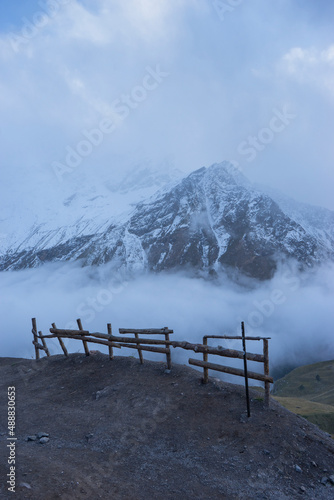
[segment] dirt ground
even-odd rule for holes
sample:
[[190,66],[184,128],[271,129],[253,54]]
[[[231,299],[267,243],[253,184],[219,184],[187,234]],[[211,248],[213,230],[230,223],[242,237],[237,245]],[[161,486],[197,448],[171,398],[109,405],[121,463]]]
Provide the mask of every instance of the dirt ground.
[[[121,499],[130,500],[239,499],[246,500],[307,498],[317,500],[334,498],[334,486],[330,478],[334,473],[334,441],[318,428],[272,401],[270,409],[265,410],[259,393],[251,391],[251,419],[246,417],[244,387],[211,380],[207,385],[201,385],[201,373],[185,366],[174,365],[170,374],[165,372],[165,364],[145,361],[142,366],[135,358],[117,357],[111,362],[103,353],[86,357],[82,354],[73,354],[66,358],[62,355],[36,360],[0,358],[0,459],[0,497],[37,500],[60,499]],[[15,386],[16,396],[15,495],[7,490],[8,458],[7,387]],[[33,441],[38,433],[48,434],[49,441],[43,444],[37,439]]]

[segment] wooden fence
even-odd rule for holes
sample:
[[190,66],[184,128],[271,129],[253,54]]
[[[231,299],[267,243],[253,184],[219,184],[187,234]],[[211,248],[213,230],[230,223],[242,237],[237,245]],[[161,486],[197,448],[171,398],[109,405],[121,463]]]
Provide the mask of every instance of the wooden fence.
[[[250,337],[244,335],[244,326],[242,322],[242,336],[212,335],[204,335],[202,344],[195,344],[184,341],[170,341],[170,335],[174,332],[166,327],[159,329],[119,329],[119,336],[113,335],[111,324],[107,324],[107,334],[84,330],[80,319],[77,320],[78,330],[58,329],[53,322],[49,335],[43,335],[37,328],[36,319],[32,318],[32,324],[33,342],[35,349],[36,360],[40,357],[39,353],[40,349],[50,356],[45,339],[56,338],[65,356],[69,356],[63,339],[73,339],[82,341],[86,356],[90,355],[88,343],[104,345],[108,347],[110,360],[114,358],[113,348],[129,348],[138,350],[139,362],[143,364],[143,351],[166,354],[167,368],[171,370],[171,354],[170,347],[188,350],[203,354],[203,360],[189,358],[189,364],[203,368],[204,374],[202,383],[208,383],[209,376],[207,371],[212,370],[243,377],[245,380],[248,416],[249,413],[248,377],[265,383],[265,406],[269,406],[270,386],[274,379],[269,375],[269,337]],[[208,361],[208,355],[212,355],[244,360],[244,370],[214,363]],[[241,340],[243,345],[243,351],[225,348],[221,346],[215,347],[208,345],[208,339]],[[246,352],[246,341],[263,341],[263,354],[259,354]],[[262,363],[265,369],[263,374],[247,370],[247,360]],[[143,338],[139,335],[159,335],[164,337],[163,339],[149,338]],[[130,333],[134,338],[126,337]]]
[[[273,379],[269,374],[269,359],[268,342],[271,338],[255,337],[251,337],[219,335],[205,335],[203,338],[202,348],[195,350],[198,352],[203,352],[203,361],[190,358],[188,364],[204,368],[203,384],[208,382],[208,371],[209,369],[238,376],[245,378],[245,382],[248,387],[248,378],[264,382],[265,386],[265,405],[269,406],[270,390],[270,384],[273,383]],[[243,341],[247,340],[256,341],[263,341],[263,355],[259,354],[248,353],[245,349],[242,351],[227,349],[220,347],[212,347],[208,346],[208,339],[212,339],[235,340],[239,340]],[[247,368],[247,364],[244,363],[244,370],[232,367],[215,364],[208,361],[208,354],[217,355],[225,357],[234,358],[251,361],[262,363],[264,364],[264,374],[250,371]]]

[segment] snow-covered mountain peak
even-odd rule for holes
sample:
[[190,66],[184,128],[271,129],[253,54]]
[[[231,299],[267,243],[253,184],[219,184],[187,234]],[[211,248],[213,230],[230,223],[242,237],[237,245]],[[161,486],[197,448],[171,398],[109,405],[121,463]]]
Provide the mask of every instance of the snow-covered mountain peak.
[[250,188],[251,184],[249,180],[242,174],[238,168],[228,161],[224,161],[220,163],[216,163],[212,165],[206,169],[206,177],[211,180],[215,183],[219,182],[222,183],[232,185],[242,186]]
[[[309,267],[334,258],[334,216],[311,207],[306,209],[296,204],[287,208],[253,185],[232,163],[226,161],[207,168],[203,167],[179,180],[180,173],[171,168],[156,168],[148,161],[133,168],[117,186],[106,185],[105,180],[99,179],[93,184],[84,183],[80,189],[66,194],[62,200],[62,210],[48,214],[46,209],[36,221],[28,226],[20,225],[21,232],[19,236],[13,233],[13,240],[7,239],[7,244],[0,256],[0,269],[19,269],[38,266],[45,262],[64,260],[80,260],[83,265],[95,265],[111,262],[116,268],[131,272],[150,270],[156,272],[175,269],[188,269],[210,275],[229,268],[258,279],[268,279],[272,277],[281,259],[296,259],[301,266]],[[6,233],[4,224],[2,220],[0,232]]]

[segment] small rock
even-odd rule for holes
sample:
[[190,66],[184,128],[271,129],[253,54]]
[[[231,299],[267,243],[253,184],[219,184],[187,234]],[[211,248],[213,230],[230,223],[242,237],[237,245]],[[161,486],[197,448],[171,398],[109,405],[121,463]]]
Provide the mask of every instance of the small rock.
[[263,451],[264,456],[265,455],[270,455],[270,451],[269,451],[265,449]]
[[301,473],[302,473],[302,469],[297,465],[294,465],[294,468],[296,472]]
[[108,396],[112,390],[113,389],[109,386],[108,386],[103,389],[99,391],[96,392],[95,399],[97,400],[101,398],[102,397]]
[[317,467],[317,464],[313,461],[311,461],[311,464],[313,467]]
[[332,476],[331,474],[328,478],[328,479],[333,486],[334,484],[334,473]]
[[301,486],[300,487],[301,492],[304,492],[302,493],[306,492],[306,489],[303,485]]
[[36,435],[37,439],[39,439],[45,437],[49,437],[49,433],[43,432],[38,432]]
[[36,441],[37,439],[36,435],[30,435],[32,436],[28,436],[26,439],[26,441]]
[[248,420],[247,414],[242,414],[240,417],[240,423],[244,423],[243,424],[247,422]]
[[164,372],[166,374],[170,374],[171,372],[171,370],[169,369],[165,369]]
[[45,444],[49,442],[49,438],[47,437],[44,437],[40,438],[39,442],[42,444]]
[[85,436],[86,440],[89,441],[89,439],[93,437],[93,435],[94,434],[90,433],[86,435]]
[[32,489],[31,485],[27,483],[23,482],[20,482],[20,487],[23,487],[28,489]]
[[320,480],[321,484],[326,485],[328,480],[327,477],[322,477],[321,482]]

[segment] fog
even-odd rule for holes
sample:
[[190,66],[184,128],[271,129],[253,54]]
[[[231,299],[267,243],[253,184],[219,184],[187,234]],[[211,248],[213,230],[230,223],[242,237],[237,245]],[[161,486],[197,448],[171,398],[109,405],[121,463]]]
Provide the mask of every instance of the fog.
[[[247,281],[241,285],[224,276],[218,281],[208,281],[179,274],[165,275],[143,275],[132,279],[113,275],[108,265],[97,268],[82,268],[77,264],[54,264],[23,271],[0,273],[3,293],[0,306],[1,330],[1,356],[34,358],[31,329],[31,318],[36,316],[38,329],[46,334],[54,321],[59,328],[77,328],[76,319],[81,317],[84,329],[107,333],[107,323],[111,322],[116,335],[119,328],[159,328],[167,326],[174,330],[173,339],[200,343],[204,334],[240,334],[240,322],[245,320],[246,334],[271,337],[269,344],[271,371],[279,372],[286,366],[290,367],[334,358],[333,328],[334,268],[325,268],[306,274],[300,274],[291,263],[278,270],[271,282],[262,283]],[[187,364],[188,357],[201,357],[190,351],[172,349],[172,362]],[[240,341],[212,341],[211,345],[223,345],[241,350]],[[83,352],[82,344],[74,340],[66,342],[70,352]],[[248,342],[247,349],[251,352],[261,352],[261,342]],[[60,353],[59,345],[53,340],[47,340],[52,355]],[[144,358],[164,361],[164,356],[144,352]],[[116,355],[137,355],[132,350],[123,348],[116,351]],[[91,344],[91,348],[107,352],[106,348]],[[251,363],[251,370],[261,369],[261,365]],[[241,367],[239,359],[230,364]],[[232,360],[224,359],[224,365]],[[227,376],[223,375],[222,379],[229,380]]]

